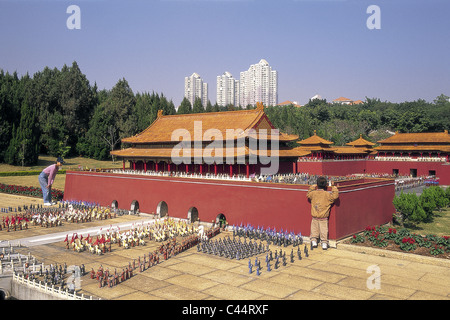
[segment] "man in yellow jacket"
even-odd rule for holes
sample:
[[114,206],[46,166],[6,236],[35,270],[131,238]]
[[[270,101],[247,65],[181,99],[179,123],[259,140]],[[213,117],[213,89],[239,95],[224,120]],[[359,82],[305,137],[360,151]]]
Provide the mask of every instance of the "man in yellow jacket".
[[312,216],[310,237],[312,246],[317,247],[318,240],[319,236],[322,244],[322,249],[326,250],[328,247],[328,218],[330,213],[330,209],[333,203],[338,199],[339,195],[338,189],[333,182],[331,183],[332,187],[331,193],[327,191],[327,178],[320,176],[317,180],[317,185],[311,185],[307,193],[307,197],[311,202],[311,214]]

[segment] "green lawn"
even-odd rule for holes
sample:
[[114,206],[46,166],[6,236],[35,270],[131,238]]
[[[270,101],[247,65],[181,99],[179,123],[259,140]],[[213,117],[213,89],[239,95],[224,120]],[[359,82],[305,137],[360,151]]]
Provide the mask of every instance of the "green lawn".
[[[80,157],[76,157],[74,158],[67,158],[63,159],[67,162],[63,165],[63,169],[72,170],[76,170],[80,166],[90,168],[122,168],[122,161],[113,163],[110,161],[100,161],[92,159]],[[20,166],[13,166],[6,164],[0,164],[0,172],[14,171],[18,171],[41,170],[55,162],[56,158],[49,156],[41,155],[39,157],[38,164],[34,166],[28,166],[24,167]],[[29,186],[40,187],[37,174],[30,176],[12,176],[0,177],[0,183],[14,185]],[[65,174],[58,174],[55,179],[53,186],[54,189],[64,190],[65,182]]]
[[[81,157],[75,157],[73,158],[65,158],[65,164],[62,168],[69,169],[76,169],[80,166],[91,168],[122,168],[122,163],[121,161],[113,163],[112,161],[102,161]],[[0,164],[0,172],[15,171],[41,170],[55,162],[56,158],[51,156],[44,155],[40,155],[38,161],[37,165],[31,166],[14,166],[6,164]]]
[[450,208],[445,209],[440,212],[436,211],[433,221],[429,223],[419,223],[412,227],[408,226],[406,227],[412,232],[417,233],[423,235],[432,234],[442,236],[446,235],[446,236],[450,235]]

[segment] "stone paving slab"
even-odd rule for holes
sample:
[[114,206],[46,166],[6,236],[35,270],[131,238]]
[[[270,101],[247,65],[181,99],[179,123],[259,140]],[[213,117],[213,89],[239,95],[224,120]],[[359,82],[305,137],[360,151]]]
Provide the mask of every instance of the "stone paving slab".
[[[428,259],[419,259],[410,254],[389,256],[385,251],[353,249],[337,244],[337,249],[329,249],[325,251],[319,248],[309,252],[311,256],[305,257],[302,250],[303,259],[299,261],[294,247],[294,263],[289,262],[289,255],[292,247],[284,248],[269,246],[272,251],[281,249],[286,252],[288,262],[286,266],[282,266],[269,272],[265,268],[265,254],[257,255],[263,267],[260,276],[256,275],[255,269],[249,274],[248,259],[229,259],[198,252],[196,246],[141,273],[136,269],[132,278],[112,288],[99,288],[96,280],[90,279],[89,274],[82,277],[79,292],[104,299],[121,300],[244,300],[248,301],[267,300],[389,300],[393,299],[404,300],[450,300],[450,261],[438,262]],[[113,245],[113,251],[100,256],[94,255],[87,252],[77,253],[66,249],[64,242],[58,242],[19,249],[23,255],[30,253],[46,265],[53,263],[73,265],[84,264],[88,273],[91,269],[97,270],[100,265],[113,272],[115,268],[119,272],[133,260],[155,250],[161,244],[149,240],[146,245],[126,250]],[[71,223],[60,227],[46,229],[38,227],[23,231],[11,232],[0,231],[0,240],[16,240],[37,235],[64,231],[69,233],[74,227]],[[380,289],[370,289],[366,284],[371,274],[367,269],[372,266],[380,267]],[[7,199],[10,206],[29,204],[31,199],[24,197],[13,197],[8,195]],[[136,221],[143,217],[129,216],[121,216],[120,221]],[[102,222],[107,228],[114,219]],[[233,236],[226,232],[216,237]],[[95,223],[87,223],[85,227],[92,227]],[[0,204],[5,198],[0,193]]]

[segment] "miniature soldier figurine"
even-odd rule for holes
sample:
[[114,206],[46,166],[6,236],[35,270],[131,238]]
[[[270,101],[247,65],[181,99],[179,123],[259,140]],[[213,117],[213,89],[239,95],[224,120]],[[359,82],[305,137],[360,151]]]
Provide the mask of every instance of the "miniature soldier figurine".
[[297,250],[298,260],[302,260],[300,248],[300,246],[296,247],[299,248]]
[[305,257],[308,257],[309,256],[308,251],[306,244],[305,245],[304,249]]
[[293,249],[291,251],[290,258],[290,262],[293,263],[294,262],[294,258]]

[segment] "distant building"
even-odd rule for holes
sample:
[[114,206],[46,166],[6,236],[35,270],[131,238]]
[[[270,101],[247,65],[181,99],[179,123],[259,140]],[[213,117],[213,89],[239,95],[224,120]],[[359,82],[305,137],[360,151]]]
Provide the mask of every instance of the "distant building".
[[238,106],[240,105],[239,92],[239,80],[235,79],[229,72],[225,72],[222,76],[217,76],[217,97],[216,101],[219,106],[225,106],[230,105]]
[[364,102],[360,100],[356,100],[354,101],[350,99],[344,97],[340,97],[338,98],[333,100],[334,105],[335,104],[339,104],[354,105],[363,103]]
[[277,105],[277,106],[281,106],[292,105],[296,107],[301,107],[300,103],[299,105],[297,101],[292,101],[288,100],[283,102],[282,102],[278,104]]
[[191,102],[191,105],[193,105],[197,97],[200,98],[203,106],[206,106],[208,99],[208,87],[207,83],[203,82],[203,80],[197,73],[193,73],[190,77],[185,77],[185,92],[184,96]]
[[278,104],[278,73],[270,67],[268,62],[262,58],[258,64],[251,65],[249,69],[240,73],[240,104],[244,107],[248,105],[256,105],[257,101],[269,106],[274,106]]

